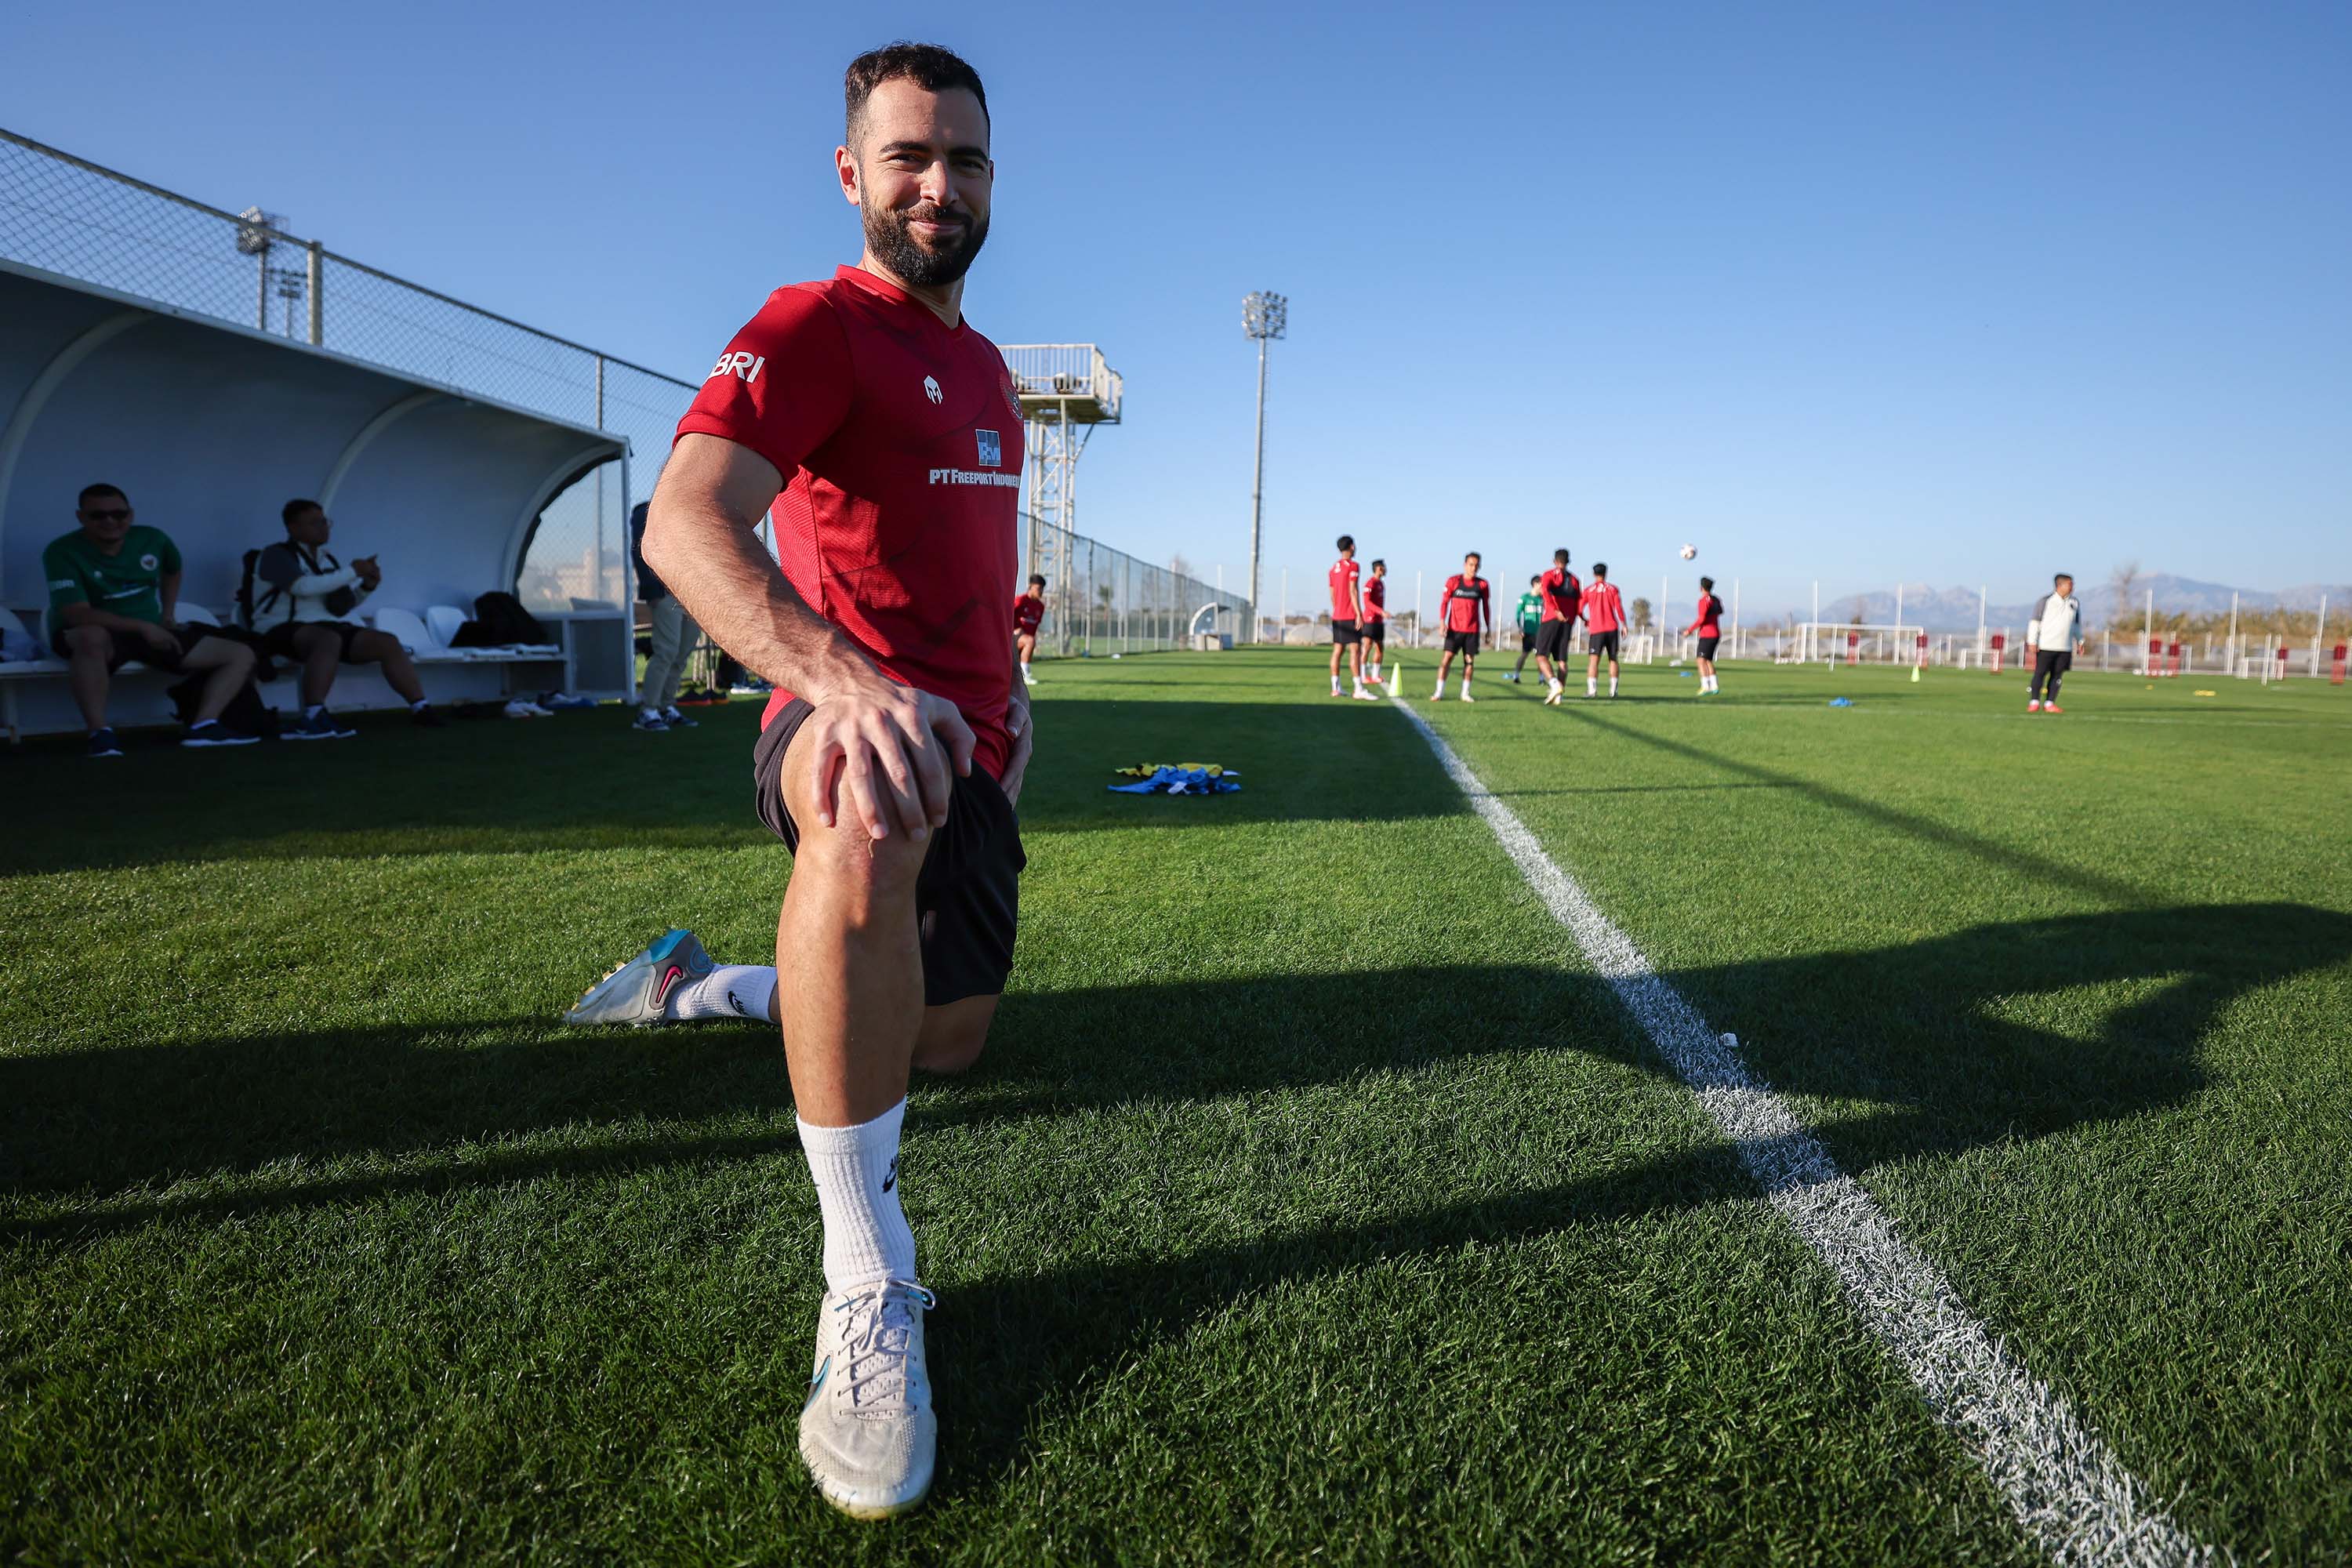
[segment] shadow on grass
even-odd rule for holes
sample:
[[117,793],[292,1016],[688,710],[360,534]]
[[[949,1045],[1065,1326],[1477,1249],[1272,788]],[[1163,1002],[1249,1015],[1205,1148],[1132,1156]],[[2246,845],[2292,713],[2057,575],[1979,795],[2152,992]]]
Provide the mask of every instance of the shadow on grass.
[[[5,1227],[11,1238],[69,1246],[159,1221],[207,1224],[278,1211],[578,1173],[618,1173],[701,1162],[770,1158],[793,1148],[782,1056],[767,1030],[728,1025],[645,1033],[560,1031],[518,1019],[417,1036],[392,1029],[0,1059],[0,1181],[18,1197],[92,1198],[101,1208]],[[1822,1140],[1848,1171],[2059,1132],[2179,1105],[2202,1088],[2199,1045],[2221,1011],[2252,991],[2352,958],[2352,915],[2281,903],[2107,912],[1970,929],[1916,943],[1688,970],[1668,976],[1719,1027],[1738,1030],[1758,1073],[1785,1090],[1867,1102],[1822,1130]],[[1138,1104],[1181,1103],[1425,1068],[1504,1052],[1571,1050],[1664,1071],[1597,977],[1530,963],[1130,986],[1008,996],[996,1053],[968,1079],[918,1092],[916,1130]],[[942,1495],[984,1493],[1024,1463],[1037,1412],[1252,1292],[1382,1263],[1754,1195],[1732,1150],[1706,1143],[1682,1154],[1457,1205],[1142,1262],[1013,1272],[963,1286],[934,1319],[948,1430]],[[290,1160],[437,1152],[425,1168],[286,1185],[281,1166],[242,1193],[110,1199],[120,1189]],[[2019,997],[2098,984],[2124,987],[2089,1035],[2063,1036],[2017,1020]],[[576,1127],[595,1142],[450,1155],[448,1145]],[[676,1124],[725,1118],[726,1130],[672,1131]]]
[[[10,761],[11,798],[26,821],[64,824],[62,831],[0,837],[0,876],[171,864],[457,853],[552,853],[612,849],[740,848],[773,842],[752,813],[751,757],[760,705],[741,701],[697,710],[700,729],[656,736],[633,731],[623,710],[568,712],[549,722],[491,721],[426,732],[363,716],[361,738],[328,746],[272,742],[224,754],[163,750],[98,764],[75,752]],[[1451,782],[1427,767],[1417,737],[1362,703],[1062,698],[1039,706],[1040,747],[1023,799],[1024,829],[1423,817],[1464,810]],[[1205,801],[1110,795],[1116,768],[1148,762],[1217,761],[1244,773],[1243,792]],[[1360,788],[1365,769],[1381,769],[1384,786],[1370,797]]]
[[[2218,1011],[2242,994],[2352,956],[2352,916],[2294,904],[2105,912],[1972,929],[1910,944],[1686,970],[1670,977],[1718,1026],[1740,1033],[1755,1069],[1783,1090],[1868,1100],[1884,1109],[1874,1142],[1842,1126],[1832,1140],[1859,1164],[2057,1130],[2179,1101],[2198,1088],[2197,1045]],[[327,1032],[0,1058],[0,1187],[19,1195],[103,1194],[184,1178],[363,1154],[393,1157],[562,1129],[619,1129],[638,1145],[622,1163],[654,1163],[635,1128],[790,1112],[791,1096],[775,1036],[764,1026],[721,1023],[651,1030],[578,1030],[516,1018],[453,1026]],[[1144,1103],[1192,1101],[1401,1072],[1503,1052],[1574,1050],[1664,1071],[1597,976],[1540,964],[1464,965],[1008,994],[992,1055],[967,1079],[936,1081],[918,1097],[915,1123],[934,1126]],[[2016,997],[2117,982],[2136,987],[2090,1039],[2064,1038],[2010,1019]],[[521,1152],[475,1179],[499,1180],[604,1163],[607,1156],[586,1145],[540,1158]],[[364,1181],[310,1197],[307,1189],[258,1196],[261,1206],[364,1196]],[[680,1159],[703,1155],[690,1134],[671,1145]],[[428,1184],[467,1179],[456,1165]]]

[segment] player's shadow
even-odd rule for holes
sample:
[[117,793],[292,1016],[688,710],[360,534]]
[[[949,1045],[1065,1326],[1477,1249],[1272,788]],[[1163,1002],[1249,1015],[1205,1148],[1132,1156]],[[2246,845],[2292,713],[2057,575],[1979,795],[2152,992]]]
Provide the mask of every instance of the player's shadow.
[[[2052,1135],[2181,1105],[2203,1088],[2200,1045],[2226,1009],[2257,989],[2352,961],[2352,915],[2276,902],[2104,913],[1978,927],[1923,942],[1690,970],[1666,977],[1719,1028],[1739,1033],[1750,1068],[1786,1093],[1835,1098],[1845,1105],[1819,1134],[1846,1171]],[[1254,1291],[1476,1242],[1499,1244],[1756,1192],[1730,1147],[1706,1143],[1685,1154],[1609,1168],[1443,1208],[1103,1268],[1077,1262],[965,1286],[940,1319],[937,1342],[960,1368],[941,1409],[959,1434],[950,1487],[982,1489],[1019,1466],[1038,1402],[1073,1390]],[[1130,1098],[1184,1098],[1271,1078],[1293,1082],[1330,1077],[1313,999],[1277,1020],[1238,1026],[1228,999],[1183,997],[1176,986],[1091,995],[1085,1018],[1008,1007],[1039,1042],[1017,1070],[1073,1075],[1064,1096],[1089,1100],[1087,1052],[1059,1045],[1066,1024],[1084,1021],[1097,1075],[1104,1037],[1151,1042],[1116,1066]],[[1599,988],[1560,982],[1537,1030],[1544,1043],[1665,1068]],[[2030,997],[2085,987],[2055,1015],[2090,1020],[2063,1034],[2024,1020]],[[1491,1005],[1517,1009],[1528,998],[1504,982]],[[986,1366],[985,1375],[963,1381],[967,1357]],[[1061,1102],[1033,1089],[1027,1110]],[[1363,1011],[1386,1024],[1387,998]],[[1219,1043],[1195,1045],[1193,1031],[1214,1031]]]

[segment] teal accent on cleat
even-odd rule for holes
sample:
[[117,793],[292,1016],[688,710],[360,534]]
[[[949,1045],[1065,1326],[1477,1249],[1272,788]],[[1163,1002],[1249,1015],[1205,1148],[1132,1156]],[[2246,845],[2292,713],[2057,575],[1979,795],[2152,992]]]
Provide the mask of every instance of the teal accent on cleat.
[[565,1024],[648,1026],[665,1021],[665,1003],[678,986],[709,974],[716,966],[690,931],[682,928],[671,930],[641,952],[609,972],[605,977],[589,989],[562,1018]]

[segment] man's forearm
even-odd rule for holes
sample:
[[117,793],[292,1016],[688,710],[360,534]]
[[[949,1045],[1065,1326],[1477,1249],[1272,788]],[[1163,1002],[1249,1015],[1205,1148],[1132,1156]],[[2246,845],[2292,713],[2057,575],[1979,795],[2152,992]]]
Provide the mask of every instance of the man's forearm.
[[759,541],[751,522],[698,498],[672,499],[657,494],[649,511],[644,550],[647,561],[688,616],[718,647],[772,683],[815,704],[845,680],[874,674],[873,666],[845,635],[817,614],[783,576]]

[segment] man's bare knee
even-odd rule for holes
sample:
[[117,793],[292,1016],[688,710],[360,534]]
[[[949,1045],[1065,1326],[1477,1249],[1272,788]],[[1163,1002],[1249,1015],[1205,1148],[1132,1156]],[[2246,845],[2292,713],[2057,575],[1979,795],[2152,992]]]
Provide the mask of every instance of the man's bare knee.
[[62,637],[69,657],[104,660],[110,658],[112,649],[111,637],[107,628],[100,626],[77,626],[68,628]]

